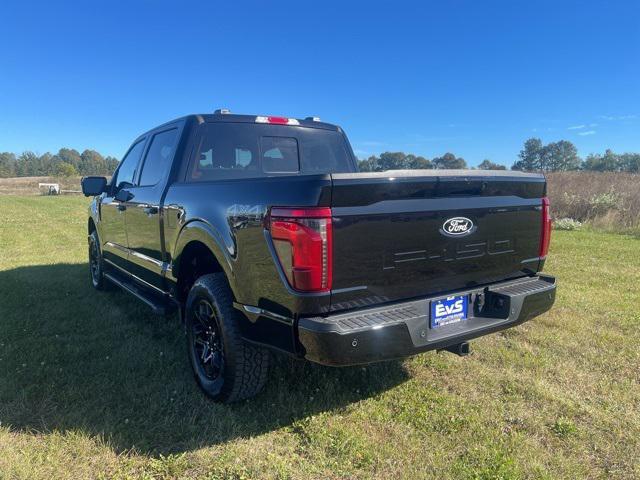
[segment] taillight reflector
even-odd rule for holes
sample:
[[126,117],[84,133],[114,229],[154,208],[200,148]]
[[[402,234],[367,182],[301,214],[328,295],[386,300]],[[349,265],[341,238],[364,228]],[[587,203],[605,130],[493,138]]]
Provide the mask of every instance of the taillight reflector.
[[542,200],[542,228],[540,244],[539,255],[541,257],[546,257],[548,253],[549,249],[551,232],[552,224],[550,213],[550,206],[549,199],[545,196]]
[[276,207],[271,209],[269,223],[270,234],[281,266],[287,278],[289,285],[296,290],[304,292],[319,292],[330,291],[332,284],[332,228],[331,209],[326,207],[312,208],[288,208]]

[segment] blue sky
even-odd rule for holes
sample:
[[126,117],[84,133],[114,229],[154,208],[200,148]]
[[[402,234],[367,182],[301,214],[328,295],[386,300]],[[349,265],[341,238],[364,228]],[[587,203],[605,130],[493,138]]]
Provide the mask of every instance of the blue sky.
[[0,151],[57,151],[60,147],[91,148],[119,158],[137,134],[160,123],[187,113],[208,112],[224,105],[236,112],[304,117],[312,114],[344,127],[358,156],[401,150],[432,158],[450,150],[474,165],[486,158],[511,165],[526,138],[537,135],[545,142],[567,139],[576,144],[582,156],[609,148],[619,151],[640,151],[640,1],[514,1],[352,2],[314,1],[242,2],[132,0],[71,2],[3,2],[0,35]]

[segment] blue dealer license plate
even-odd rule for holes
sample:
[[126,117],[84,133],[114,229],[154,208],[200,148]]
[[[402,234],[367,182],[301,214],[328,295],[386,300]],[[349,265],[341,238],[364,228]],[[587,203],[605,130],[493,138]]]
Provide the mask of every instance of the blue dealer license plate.
[[463,295],[461,296],[453,296],[431,301],[430,324],[431,329],[467,320],[468,314],[468,295]]

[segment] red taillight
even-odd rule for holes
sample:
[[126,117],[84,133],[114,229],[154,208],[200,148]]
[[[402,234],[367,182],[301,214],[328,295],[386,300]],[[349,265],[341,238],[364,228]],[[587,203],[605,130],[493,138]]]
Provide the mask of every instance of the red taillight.
[[542,228],[540,244],[539,257],[546,257],[548,253],[549,249],[552,223],[550,215],[550,207],[549,200],[546,196],[542,200]]
[[285,208],[275,207],[271,209],[269,227],[272,240],[281,266],[291,287],[297,290],[305,292],[315,292],[330,291],[332,282],[332,228],[331,209],[323,207],[319,208]]

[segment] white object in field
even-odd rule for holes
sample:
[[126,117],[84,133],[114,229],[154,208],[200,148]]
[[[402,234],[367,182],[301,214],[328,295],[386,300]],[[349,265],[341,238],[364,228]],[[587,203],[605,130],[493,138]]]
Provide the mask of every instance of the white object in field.
[[46,194],[51,195],[59,195],[60,193],[60,188],[59,184],[55,183],[39,183],[39,188],[45,188]]

